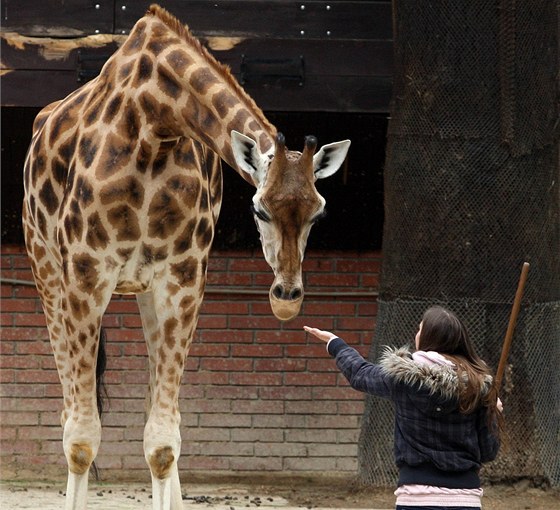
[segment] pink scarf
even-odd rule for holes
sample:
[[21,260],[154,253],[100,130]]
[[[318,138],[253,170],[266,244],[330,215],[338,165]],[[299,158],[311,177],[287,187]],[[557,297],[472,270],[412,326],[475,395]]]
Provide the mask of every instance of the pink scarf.
[[449,366],[454,367],[454,363],[435,351],[417,351],[412,354],[413,360],[418,363],[421,364]]

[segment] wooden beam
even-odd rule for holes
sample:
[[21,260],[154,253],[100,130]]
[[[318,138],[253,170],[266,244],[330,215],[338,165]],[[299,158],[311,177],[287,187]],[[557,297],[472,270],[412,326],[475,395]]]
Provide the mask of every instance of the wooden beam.
[[[357,40],[362,39],[391,39],[391,1],[305,0],[300,1],[274,0],[222,0],[218,2],[211,0],[166,0],[163,4],[166,9],[191,28],[196,35],[219,35],[284,38],[343,39]],[[137,0],[130,2],[71,0],[19,0],[12,2],[3,2],[3,30],[20,33],[25,35],[75,37],[103,33],[123,34],[128,32],[137,20],[142,17],[153,0]]]
[[[307,77],[303,87],[296,84],[286,85],[246,84],[245,88],[263,110],[288,112],[293,111],[309,112],[313,111],[336,112],[387,112],[391,94],[391,77],[350,77],[316,76]],[[76,79],[76,73],[72,71],[58,70],[41,71],[37,70],[22,70],[18,71],[2,71],[2,106],[41,107],[64,97],[81,85]]]
[[[390,101],[392,68],[392,45],[390,41],[292,40],[250,38],[210,37],[205,40],[211,52],[223,63],[229,65],[235,76],[241,78],[241,65],[244,58],[257,62],[261,59],[273,67],[275,61],[301,58],[303,65],[302,85],[278,78],[261,80],[246,79],[244,87],[263,109],[278,111],[319,111],[386,112]],[[126,37],[103,34],[72,39],[40,38],[5,32],[0,38],[2,61],[2,105],[7,106],[43,106],[66,95],[97,74],[104,63]]]

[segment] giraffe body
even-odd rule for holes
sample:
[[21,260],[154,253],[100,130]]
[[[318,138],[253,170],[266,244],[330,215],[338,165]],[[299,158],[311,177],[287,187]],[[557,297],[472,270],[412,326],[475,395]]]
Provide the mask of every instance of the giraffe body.
[[153,6],[136,24],[125,42],[106,63],[99,76],[62,100],[48,106],[37,115],[24,171],[25,192],[23,218],[26,245],[45,316],[65,401],[61,419],[64,430],[63,445],[69,468],[66,509],[86,509],[87,475],[100,445],[101,425],[96,400],[96,367],[102,317],[113,293],[136,294],[149,356],[150,382],[143,450],[152,475],[153,508],[157,510],[181,509],[181,495],[177,463],[181,446],[178,394],[184,364],[196,326],[204,292],[208,258],[222,199],[221,160],[225,161],[257,188],[252,205],[265,256],[275,275],[269,298],[274,314],[283,321],[297,315],[303,296],[300,267],[311,223],[323,213],[325,202],[314,187],[315,180],[333,174],[343,163],[350,141],[338,142],[315,151],[316,140],[308,136],[303,153],[286,150],[284,140],[224,67],[217,63],[183,25],[159,6]]

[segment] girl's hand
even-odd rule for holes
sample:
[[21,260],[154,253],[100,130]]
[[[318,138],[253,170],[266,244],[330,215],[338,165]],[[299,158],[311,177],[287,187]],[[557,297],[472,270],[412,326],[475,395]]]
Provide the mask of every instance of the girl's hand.
[[302,328],[307,332],[326,343],[333,338],[334,338],[338,337],[334,333],[327,331],[321,330],[316,328],[305,326]]
[[497,402],[497,406],[496,406],[498,410],[498,411],[503,412],[503,406],[502,402],[498,397]]

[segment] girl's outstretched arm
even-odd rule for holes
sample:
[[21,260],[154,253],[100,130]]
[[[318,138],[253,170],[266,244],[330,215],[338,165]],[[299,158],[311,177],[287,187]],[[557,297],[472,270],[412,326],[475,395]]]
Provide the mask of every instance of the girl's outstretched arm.
[[326,343],[330,340],[337,337],[338,336],[333,333],[328,331],[320,330],[321,329],[305,326],[303,326],[303,329],[307,332]]
[[387,377],[383,374],[380,366],[371,363],[366,360],[353,348],[347,345],[342,339],[332,332],[322,330],[315,328],[304,326],[304,330],[327,344],[327,349],[330,355],[335,358],[337,366],[353,388],[360,391],[380,396],[386,398],[390,398],[390,386],[387,382]]

